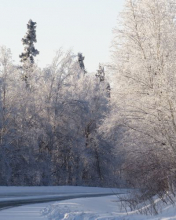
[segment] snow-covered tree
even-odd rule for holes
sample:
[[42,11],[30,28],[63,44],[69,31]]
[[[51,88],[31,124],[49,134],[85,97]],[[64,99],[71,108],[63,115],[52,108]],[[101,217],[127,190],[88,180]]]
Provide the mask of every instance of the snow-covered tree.
[[[176,65],[175,61],[176,57],[176,25],[175,21],[176,9],[175,1],[169,0],[127,0],[125,7],[119,18],[117,27],[114,31],[113,54],[111,73],[113,73],[113,87],[111,91],[111,96],[112,110],[109,117],[106,119],[102,128],[107,136],[116,137],[118,131],[122,132],[121,139],[117,139],[116,143],[118,152],[125,152],[125,157],[123,169],[125,170],[123,175],[127,177],[131,184],[150,189],[154,194],[158,192],[166,192],[171,186],[175,175],[176,139],[176,101],[175,97],[176,89]],[[130,174],[130,179],[126,176]]]

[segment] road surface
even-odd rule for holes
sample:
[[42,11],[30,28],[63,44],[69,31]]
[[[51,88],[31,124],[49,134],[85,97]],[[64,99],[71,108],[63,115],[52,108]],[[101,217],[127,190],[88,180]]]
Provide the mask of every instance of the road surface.
[[44,203],[55,201],[59,201],[71,199],[78,198],[95,197],[106,196],[110,195],[114,195],[114,193],[98,193],[100,194],[92,193],[84,193],[86,194],[69,195],[53,195],[45,197],[33,198],[21,198],[21,196],[19,200],[18,196],[16,200],[15,197],[15,195],[12,200],[8,199],[7,201],[0,201],[0,210],[3,210],[9,208],[25,205],[29,204]]

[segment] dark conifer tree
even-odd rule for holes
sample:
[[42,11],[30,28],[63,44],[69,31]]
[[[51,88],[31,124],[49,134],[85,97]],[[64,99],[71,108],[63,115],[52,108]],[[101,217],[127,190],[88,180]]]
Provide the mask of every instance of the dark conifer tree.
[[39,52],[36,48],[35,50],[34,43],[36,43],[37,42],[36,37],[36,22],[34,22],[30,19],[27,25],[27,32],[23,39],[22,37],[22,42],[25,47],[24,46],[24,51],[19,57],[21,58],[21,62],[24,63],[29,59],[32,65],[34,62],[34,56],[38,55],[39,53]]
[[85,66],[83,60],[84,62],[85,57],[81,54],[83,53],[78,53],[78,60],[80,67],[84,72],[85,73],[87,73],[86,69],[85,71]]
[[102,67],[99,63],[99,69],[97,70],[96,77],[100,79],[100,82],[105,80],[105,74],[104,67]]
[[34,62],[34,56],[38,55],[39,53],[39,52],[36,48],[35,50],[34,43],[35,43],[37,42],[36,37],[36,22],[34,22],[30,19],[28,22],[27,27],[27,32],[23,39],[22,37],[22,42],[24,46],[24,52],[19,56],[21,59],[22,64],[23,62],[23,67],[21,67],[22,71],[22,77],[26,84],[26,87],[29,88],[29,81],[28,79],[30,74],[33,70],[32,69]]

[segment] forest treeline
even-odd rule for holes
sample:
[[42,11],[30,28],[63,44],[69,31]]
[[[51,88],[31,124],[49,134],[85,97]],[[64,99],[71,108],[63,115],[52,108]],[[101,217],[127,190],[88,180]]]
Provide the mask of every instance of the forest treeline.
[[109,179],[115,176],[113,165],[113,145],[102,138],[96,130],[109,110],[109,95],[106,80],[100,81],[100,77],[92,76],[83,72],[75,55],[69,52],[58,51],[51,65],[41,70],[33,63],[28,62],[25,68],[13,65],[10,51],[4,47],[0,47],[0,63],[1,73],[0,84],[1,88],[0,105],[0,168],[0,184],[3,185],[105,185],[111,184]]

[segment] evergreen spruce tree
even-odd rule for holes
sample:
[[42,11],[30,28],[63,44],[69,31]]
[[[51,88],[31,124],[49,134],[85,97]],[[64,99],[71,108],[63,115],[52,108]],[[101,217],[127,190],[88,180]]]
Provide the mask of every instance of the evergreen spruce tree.
[[100,83],[102,81],[104,81],[105,77],[104,67],[102,67],[99,63],[99,70],[98,68],[97,72],[95,76],[100,79]]
[[81,69],[83,70],[84,74],[88,72],[85,70],[84,62],[83,62],[85,58],[82,54],[83,53],[78,53],[78,61]]
[[27,32],[23,39],[22,37],[22,42],[24,46],[24,52],[19,56],[21,59],[22,64],[23,62],[23,66],[21,67],[22,71],[22,77],[26,84],[26,87],[29,88],[29,77],[33,71],[34,69],[34,56],[38,55],[39,53],[39,52],[36,48],[35,50],[34,43],[36,43],[37,42],[36,37],[36,22],[34,22],[30,19],[28,22],[27,27]]
[[25,45],[24,51],[19,57],[21,58],[21,62],[24,63],[29,59],[32,65],[34,62],[34,56],[38,55],[39,53],[39,51],[35,49],[34,44],[35,43],[37,42],[36,37],[36,22],[34,22],[30,19],[27,25],[27,32],[24,38],[22,38],[22,42],[24,46]]
[[96,79],[99,79],[101,84],[101,82],[106,82],[107,84],[106,88],[107,92],[108,99],[109,97],[110,99],[110,94],[111,88],[109,82],[105,81],[105,72],[104,68],[100,63],[99,65],[99,69],[98,69],[96,74],[94,75],[98,78]]

